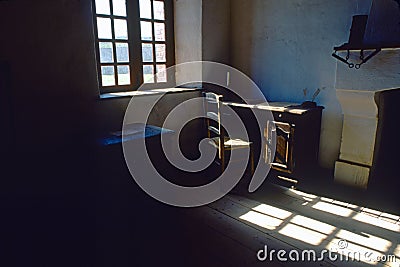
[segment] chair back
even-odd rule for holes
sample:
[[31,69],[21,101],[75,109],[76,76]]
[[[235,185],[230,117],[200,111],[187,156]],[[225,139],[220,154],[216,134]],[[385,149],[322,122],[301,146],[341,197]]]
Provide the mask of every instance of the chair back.
[[238,138],[233,139],[229,136],[227,136],[225,130],[221,121],[224,120],[225,124],[231,115],[223,105],[223,96],[221,95],[210,92],[203,93],[204,99],[204,108],[206,121],[207,133],[209,139],[210,137],[210,144],[214,145],[218,150],[219,163],[223,172],[225,168],[225,150],[232,151],[230,150],[241,148],[250,147],[251,174],[254,172],[254,159],[252,147],[252,143]]
[[204,92],[205,99],[204,103],[205,107],[205,112],[207,127],[207,134],[209,138],[218,137],[223,137],[224,133],[221,124],[221,103],[223,96],[210,92],[206,92],[205,94]]

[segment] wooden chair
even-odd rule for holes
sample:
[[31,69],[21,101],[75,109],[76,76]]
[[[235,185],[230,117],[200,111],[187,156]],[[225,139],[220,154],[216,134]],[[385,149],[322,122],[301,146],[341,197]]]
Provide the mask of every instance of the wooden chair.
[[210,92],[206,92],[203,94],[205,99],[204,105],[206,116],[207,135],[210,140],[212,145],[218,149],[218,156],[219,160],[218,163],[220,164],[222,173],[225,169],[225,151],[231,151],[229,150],[248,148],[250,149],[250,162],[251,174],[255,173],[254,172],[254,160],[253,143],[249,141],[244,140],[227,136],[226,137],[225,129],[221,126],[223,125],[222,121],[225,115],[229,115],[221,112],[222,106],[222,102],[223,96]]

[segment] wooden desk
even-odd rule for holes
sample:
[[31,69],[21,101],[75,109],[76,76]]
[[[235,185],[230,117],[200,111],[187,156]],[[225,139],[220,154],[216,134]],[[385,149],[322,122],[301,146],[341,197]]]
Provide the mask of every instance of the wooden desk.
[[[323,111],[323,106],[309,107],[304,107],[295,103],[281,102],[258,103],[252,104],[229,102],[222,103],[231,107],[237,111],[239,115],[242,114],[242,118],[246,118],[247,129],[255,129],[255,122],[248,119],[249,115],[246,109],[267,110],[272,112],[277,135],[276,152],[272,166],[275,176],[283,179],[287,179],[295,183],[306,179],[311,176],[310,174],[318,168],[318,160],[320,136],[322,109]],[[267,124],[263,135],[266,139],[269,130]],[[258,134],[249,133],[253,137]],[[258,153],[265,153],[260,149]],[[266,150],[268,148],[262,148],[262,150]],[[253,142],[257,143],[257,139]]]

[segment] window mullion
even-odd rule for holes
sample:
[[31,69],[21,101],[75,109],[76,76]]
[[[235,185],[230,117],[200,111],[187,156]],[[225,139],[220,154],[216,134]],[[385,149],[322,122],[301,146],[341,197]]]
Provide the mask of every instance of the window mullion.
[[173,8],[173,2],[170,0],[166,0],[164,1],[165,7],[165,34],[166,54],[167,52],[166,59],[166,63],[167,67],[172,66],[175,62],[175,53],[174,36],[174,32],[173,15],[174,17]]
[[156,74],[155,76],[156,70],[155,62],[156,57],[155,50],[155,34],[154,17],[154,9],[153,5],[154,5],[153,1],[150,1],[151,5],[150,4],[151,10],[151,18],[152,32],[152,44],[153,62],[152,61],[153,69],[153,78],[154,82],[152,83],[156,83]]
[[131,71],[132,69],[131,78],[132,84],[136,89],[143,83],[142,76],[142,62],[141,41],[140,20],[139,5],[139,1],[127,1],[128,11],[128,20],[129,25],[131,25],[129,34],[131,35],[129,39],[130,43],[130,48],[131,52],[130,55]]
[[[97,64],[97,70],[100,75],[97,75],[98,81],[102,88],[103,84],[103,83],[101,71],[100,52],[100,45],[98,35],[99,35],[98,31],[97,16],[98,18],[97,14],[95,13],[96,15],[93,16],[93,25],[95,41],[95,47]],[[94,10],[95,12],[96,8],[95,1],[92,1],[92,10]]]
[[109,0],[110,10],[110,15],[111,13],[110,20],[111,18],[111,23],[112,41],[111,39],[112,44],[113,56],[114,76],[115,82],[115,86],[118,86],[118,82],[117,65],[117,60],[116,45],[115,40],[116,42],[115,32],[114,19],[112,16],[114,12],[113,11],[113,5],[112,0]]

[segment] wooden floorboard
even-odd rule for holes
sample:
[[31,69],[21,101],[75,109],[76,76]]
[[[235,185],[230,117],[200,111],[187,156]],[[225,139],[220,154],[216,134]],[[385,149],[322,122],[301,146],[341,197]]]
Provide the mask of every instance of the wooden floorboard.
[[[344,266],[400,266],[400,248],[398,244],[400,235],[398,216],[394,214],[387,214],[354,205],[293,190],[275,187],[262,198],[253,199],[248,195],[244,196],[231,194],[207,206],[193,209],[185,210],[186,215],[196,222],[196,227],[200,230],[197,234],[204,250],[199,256],[208,259],[202,262],[208,266],[303,266]],[[373,252],[373,256],[395,254],[397,262],[361,262],[349,260],[345,262],[333,261],[325,254],[323,260],[312,262],[280,261],[275,257],[273,261],[258,261],[256,253],[266,245],[269,251],[273,250],[296,251],[300,254],[305,250],[315,250],[317,257],[322,250],[337,248],[340,239],[345,239],[349,246],[346,250],[353,252],[357,249]],[[326,211],[320,208],[329,208]],[[342,215],[331,213],[333,211]]]
[[[280,262],[276,260],[270,262],[269,260],[263,261],[259,261],[256,256],[256,253],[266,245],[268,246],[268,251],[275,250],[283,250],[288,251],[295,250],[301,254],[301,251],[295,247],[271,236],[250,225],[243,223],[232,217],[208,207],[198,208],[194,214],[190,212],[192,217],[200,223],[208,226],[227,238],[235,241],[237,248],[233,249],[227,249],[226,245],[223,243],[218,247],[224,250],[224,258],[227,259],[234,258],[233,266],[264,266],[268,263],[268,266],[304,266],[304,262]],[[324,262],[308,262],[307,266],[334,266],[334,265]],[[217,247],[213,244],[210,244],[210,247]]]

